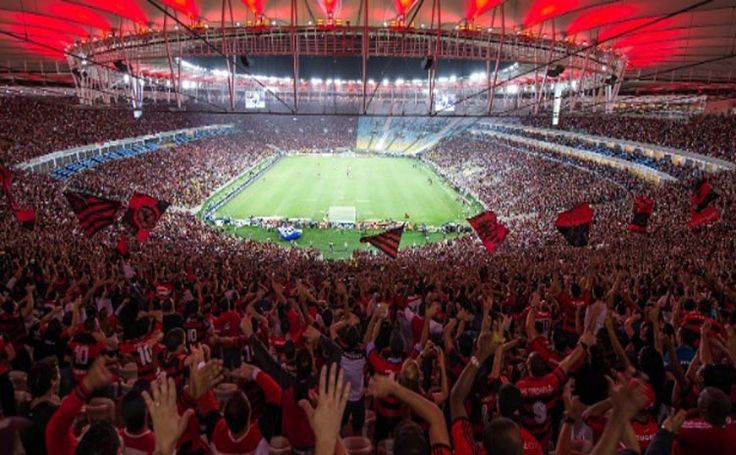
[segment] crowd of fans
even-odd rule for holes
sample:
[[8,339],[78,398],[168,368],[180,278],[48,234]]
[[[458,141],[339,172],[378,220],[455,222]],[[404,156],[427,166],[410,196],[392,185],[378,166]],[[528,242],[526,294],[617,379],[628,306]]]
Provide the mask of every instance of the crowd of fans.
[[[583,131],[591,134],[675,148],[733,161],[736,157],[736,139],[731,132],[736,126],[736,118],[731,115],[717,115],[707,114],[692,116],[686,121],[674,119],[647,117],[629,117],[613,114],[607,115],[562,116],[559,128],[574,131]],[[549,124],[549,118],[528,117],[520,119],[525,123],[546,128]]]
[[[134,119],[129,109],[124,106],[117,109],[85,108],[79,105],[70,97],[17,96],[1,95],[0,100],[0,161],[7,163],[21,162],[34,157],[72,147],[190,127],[202,125],[203,121],[201,115],[172,115],[168,112],[148,112],[138,120]],[[212,116],[212,123],[225,123],[226,118]]]
[[596,145],[582,139],[557,135],[550,135],[535,131],[523,131],[511,128],[506,128],[500,125],[494,129],[505,133],[519,135],[540,141],[553,143],[562,145],[580,150],[585,150],[597,154],[616,158],[642,165],[656,170],[677,178],[686,178],[692,174],[693,169],[685,166],[676,165],[667,159],[662,159],[658,160],[645,155],[639,151],[626,151],[618,146],[610,146],[607,144],[600,144]]
[[[444,143],[426,156],[509,221],[510,238],[491,256],[472,235],[400,252],[397,259],[360,253],[350,261],[321,261],[316,252],[236,239],[207,226],[188,213],[167,212],[144,244],[132,242],[129,256],[114,249],[123,228],[116,225],[86,240],[62,195],[62,184],[40,174],[15,172],[12,190],[21,205],[37,209],[36,229],[25,230],[7,214],[0,221],[0,354],[1,436],[20,435],[19,452],[57,454],[170,453],[312,453],[479,454],[606,454],[619,452],[656,454],[735,453],[736,426],[730,421],[736,380],[736,244],[733,210],[736,188],[732,173],[712,176],[723,220],[703,230],[687,229],[689,188],[679,185],[646,188],[629,176],[573,162],[550,161],[502,143],[458,139]],[[226,180],[230,169],[205,169],[209,166],[242,166],[261,152],[211,157],[209,140],[162,153],[156,160],[128,160],[131,168],[101,166],[116,190],[182,191],[181,204],[192,204],[208,191],[185,193],[190,186],[156,187],[155,162],[168,183],[203,172],[208,178]],[[595,203],[596,215],[589,248],[570,248],[555,234],[551,219],[556,212],[582,201]],[[646,191],[657,203],[648,235],[631,234],[624,229],[631,216],[631,191]],[[281,138],[281,147],[312,148],[312,138],[295,131]],[[182,169],[174,160],[181,151]]]
[[199,204],[221,186],[274,152],[263,143],[253,141],[251,137],[239,134],[229,135],[196,141],[180,146],[167,147],[128,159],[113,161],[76,175],[68,181],[69,187],[107,196],[117,200],[125,200],[132,191],[139,191],[179,207],[193,207]]

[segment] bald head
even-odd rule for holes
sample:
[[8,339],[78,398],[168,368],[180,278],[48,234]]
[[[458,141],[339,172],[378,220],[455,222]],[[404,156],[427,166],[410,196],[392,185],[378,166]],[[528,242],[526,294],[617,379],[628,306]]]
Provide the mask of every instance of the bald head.
[[524,451],[524,446],[520,430],[514,421],[503,417],[499,417],[488,423],[484,429],[483,434],[483,443],[486,453],[496,455],[523,455]]
[[727,418],[731,411],[731,403],[730,398],[720,389],[713,387],[706,387],[701,393],[698,399],[698,407],[703,418],[708,422],[714,425],[721,426],[725,424]]

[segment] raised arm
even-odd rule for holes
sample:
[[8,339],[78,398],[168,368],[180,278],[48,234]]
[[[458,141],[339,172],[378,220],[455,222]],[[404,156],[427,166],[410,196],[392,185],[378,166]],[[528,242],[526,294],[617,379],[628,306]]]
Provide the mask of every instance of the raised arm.
[[474,381],[480,367],[490,356],[496,349],[498,345],[491,333],[487,332],[480,335],[476,351],[461,373],[452,389],[450,396],[450,404],[451,420],[462,418],[468,418],[464,404],[473,386]]
[[402,386],[387,376],[379,375],[375,375],[369,384],[368,393],[378,398],[385,398],[389,396],[394,396],[408,406],[413,412],[426,421],[429,425],[429,441],[432,446],[439,445],[450,446],[450,440],[444,417],[441,410],[435,404],[418,394]]

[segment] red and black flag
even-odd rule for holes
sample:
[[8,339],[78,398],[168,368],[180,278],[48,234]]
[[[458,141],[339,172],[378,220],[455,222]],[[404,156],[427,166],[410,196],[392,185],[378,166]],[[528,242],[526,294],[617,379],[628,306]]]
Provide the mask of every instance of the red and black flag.
[[27,229],[34,229],[36,217],[34,209],[20,209],[17,204],[11,193],[11,184],[12,176],[9,169],[2,165],[0,165],[0,186],[5,194],[8,206],[13,213],[15,218]]
[[368,236],[364,236],[360,238],[360,243],[369,243],[371,244],[392,258],[396,258],[404,228],[404,224],[399,227],[394,228],[376,235]]
[[85,232],[86,237],[90,237],[99,231],[114,223],[121,206],[120,202],[102,198],[89,194],[67,191],[63,193]]
[[128,205],[128,209],[124,216],[123,221],[132,227],[137,231],[137,237],[140,242],[144,242],[154,228],[166,209],[167,209],[170,203],[157,200],[150,196],[140,193],[134,193],[132,196]]
[[467,220],[483,243],[487,250],[492,253],[498,248],[505,239],[509,231],[505,226],[498,222],[497,218],[494,212],[490,211],[485,211]]
[[639,196],[634,199],[633,218],[628,227],[629,231],[641,233],[647,233],[648,224],[656,202],[652,199],[643,196]]
[[126,236],[121,236],[118,240],[115,249],[123,258],[127,258],[130,256],[130,252],[129,248],[128,239]]
[[4,166],[0,164],[0,186],[5,194],[9,196],[10,192],[11,182],[11,174],[9,170]]
[[35,226],[36,216],[34,209],[20,209],[16,207],[13,209],[14,215],[17,221],[21,223],[24,228],[32,230]]
[[702,225],[709,224],[720,220],[721,216],[720,211],[715,207],[714,202],[718,197],[718,195],[707,181],[703,179],[696,184],[695,191],[691,197],[691,217],[688,223],[688,227],[692,229]]
[[580,247],[588,244],[589,235],[594,213],[593,210],[587,203],[583,203],[572,209],[565,212],[560,213],[556,221],[556,226],[559,232],[563,235],[570,245]]

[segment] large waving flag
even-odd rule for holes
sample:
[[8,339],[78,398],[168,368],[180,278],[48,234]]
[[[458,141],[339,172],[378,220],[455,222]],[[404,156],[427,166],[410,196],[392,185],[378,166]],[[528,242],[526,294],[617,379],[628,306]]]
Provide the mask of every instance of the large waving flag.
[[401,225],[401,226],[376,235],[360,237],[360,242],[365,243],[369,243],[377,248],[392,258],[396,258],[398,253],[399,246],[405,225]]
[[90,237],[99,231],[114,223],[116,217],[121,206],[120,202],[97,197],[93,195],[77,192],[67,191],[63,193],[85,232],[86,237]]
[[655,202],[654,200],[646,197],[639,196],[634,199],[633,218],[628,227],[629,231],[641,233],[647,233],[648,223],[654,208]]
[[588,244],[590,229],[593,219],[594,211],[587,203],[583,203],[572,209],[565,212],[560,213],[556,221],[556,226],[558,230],[566,239],[570,245],[580,247]]
[[509,231],[505,226],[498,222],[497,218],[494,212],[490,211],[485,211],[467,220],[483,243],[487,250],[492,253],[498,248],[505,239]]
[[5,194],[6,195],[7,203],[17,221],[19,221],[26,229],[32,229],[35,225],[36,215],[34,209],[23,209],[19,208],[11,193],[11,184],[12,176],[8,168],[0,164],[0,187]]
[[9,170],[4,166],[0,163],[0,186],[5,194],[8,195],[10,194],[11,180],[11,174]]
[[691,198],[691,217],[688,223],[688,227],[692,229],[704,225],[718,221],[721,217],[720,211],[715,207],[714,202],[719,196],[713,189],[711,185],[705,180],[701,180],[696,185],[695,191]]
[[167,202],[157,200],[150,196],[140,193],[134,193],[131,198],[126,212],[124,216],[123,221],[132,227],[137,230],[137,237],[140,242],[144,242],[170,204]]

